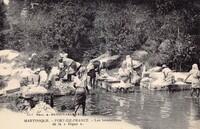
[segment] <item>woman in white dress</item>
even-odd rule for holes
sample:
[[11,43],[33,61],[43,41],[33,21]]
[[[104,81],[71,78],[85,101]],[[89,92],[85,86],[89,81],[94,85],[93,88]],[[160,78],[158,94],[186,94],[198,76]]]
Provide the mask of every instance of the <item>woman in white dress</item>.
[[200,91],[200,81],[199,80],[200,76],[200,72],[198,68],[198,65],[197,64],[193,64],[192,67],[192,68],[189,73],[185,80],[185,83],[187,79],[191,76],[193,77],[192,81],[191,96],[193,96],[193,94],[196,90],[197,96],[198,98]]

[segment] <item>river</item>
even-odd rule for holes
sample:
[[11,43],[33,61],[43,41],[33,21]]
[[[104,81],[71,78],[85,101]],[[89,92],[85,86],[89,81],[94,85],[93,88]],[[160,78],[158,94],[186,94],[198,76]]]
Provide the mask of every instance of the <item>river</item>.
[[[114,93],[106,92],[100,89],[96,89],[92,94],[87,96],[87,104],[86,111],[87,115],[95,115],[115,117],[122,119],[131,124],[140,126],[143,129],[200,129],[200,99],[196,98],[191,98],[189,91],[185,91],[173,92],[174,93],[163,91],[150,91],[146,89],[138,89],[133,93],[129,93],[125,94],[121,93]],[[73,97],[66,96],[53,99],[58,110],[64,112],[68,110],[72,110],[70,105],[72,105]]]

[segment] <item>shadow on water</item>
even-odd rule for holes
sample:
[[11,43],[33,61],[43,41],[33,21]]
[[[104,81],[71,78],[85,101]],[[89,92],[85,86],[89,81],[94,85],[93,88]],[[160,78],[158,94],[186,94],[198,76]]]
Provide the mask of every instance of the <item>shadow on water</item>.
[[[171,93],[164,91],[150,91],[146,89],[137,90],[137,92],[125,94],[121,93],[114,93],[106,92],[100,89],[96,89],[93,94],[88,96],[87,101],[87,109],[86,107],[87,114],[94,115],[104,115],[119,118],[124,120],[132,124],[137,125],[144,129],[194,129],[198,128],[197,125],[200,127],[200,99],[196,98],[191,98],[189,95],[189,91],[183,91]],[[63,103],[57,106],[60,111],[72,110],[73,100],[73,96],[69,97],[61,97],[56,99],[57,103]]]

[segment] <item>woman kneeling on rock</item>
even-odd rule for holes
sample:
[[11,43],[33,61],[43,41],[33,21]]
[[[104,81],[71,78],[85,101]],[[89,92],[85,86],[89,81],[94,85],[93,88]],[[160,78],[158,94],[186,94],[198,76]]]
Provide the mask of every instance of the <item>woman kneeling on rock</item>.
[[197,64],[193,64],[192,67],[192,68],[189,73],[185,80],[185,83],[187,79],[192,75],[193,79],[192,80],[192,84],[191,95],[192,97],[195,90],[197,94],[197,98],[198,97],[200,92],[200,81],[199,80],[200,76],[200,72],[198,68],[198,65]]
[[86,91],[89,95],[89,90],[87,86],[87,76],[86,69],[82,67],[81,67],[77,74],[77,75],[74,79],[74,86],[76,90],[74,102],[75,109],[74,114],[75,116],[80,106],[82,106],[82,114],[85,115],[86,98]]
[[122,62],[122,66],[120,67],[118,71],[119,77],[124,83],[130,83],[131,81],[131,71],[127,68],[127,64],[124,60],[124,62]]

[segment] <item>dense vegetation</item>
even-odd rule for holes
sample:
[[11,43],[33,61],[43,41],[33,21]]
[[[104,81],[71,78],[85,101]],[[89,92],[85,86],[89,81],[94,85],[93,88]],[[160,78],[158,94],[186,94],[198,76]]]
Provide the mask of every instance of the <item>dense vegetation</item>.
[[2,45],[5,44],[5,36],[3,32],[4,28],[5,30],[6,22],[5,24],[6,20],[5,10],[6,12],[4,3],[1,3],[0,1],[0,49],[3,49],[4,46]]
[[32,52],[36,52],[43,56],[43,55],[47,55],[51,57],[61,50],[67,51],[72,58],[78,61],[88,60],[108,51],[114,54],[121,54],[119,55],[131,54],[137,50],[144,50],[148,52],[147,57],[142,59],[143,61],[147,62],[151,65],[160,65],[164,63],[177,70],[186,70],[191,67],[191,63],[199,63],[200,45],[198,42],[200,38],[199,36],[200,32],[200,0],[96,0],[95,2],[92,0],[11,0],[7,9],[7,17],[5,17],[5,12],[0,8],[1,21],[9,21],[10,28],[2,28],[3,23],[1,23],[0,30],[4,35],[1,32],[0,45],[4,48],[10,48],[21,51]]

